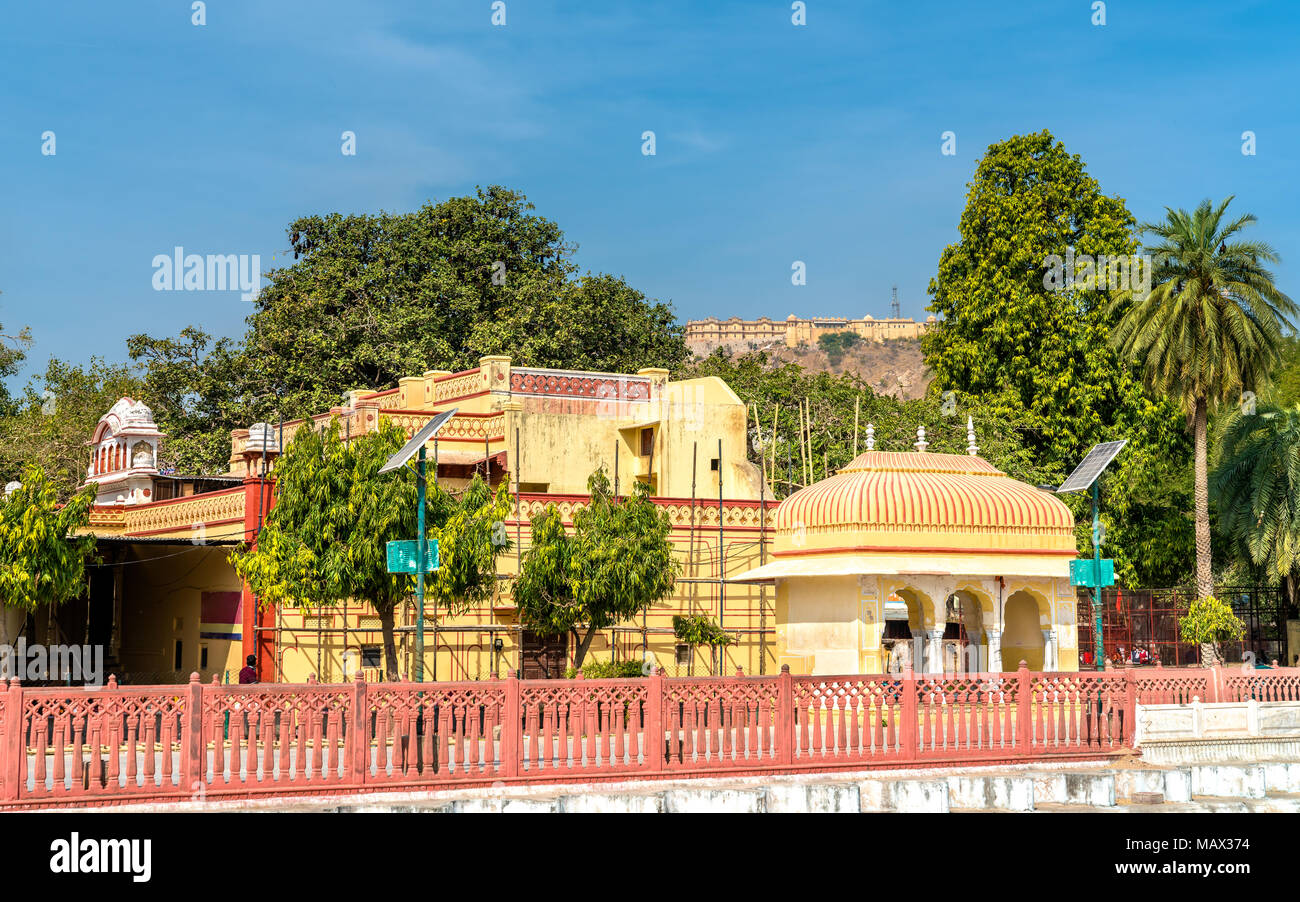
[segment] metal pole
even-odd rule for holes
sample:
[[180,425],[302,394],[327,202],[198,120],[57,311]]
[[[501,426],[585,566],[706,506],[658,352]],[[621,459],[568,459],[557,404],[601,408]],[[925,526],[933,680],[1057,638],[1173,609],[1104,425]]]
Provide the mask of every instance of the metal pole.
[[[436,606],[433,612],[431,630],[433,643],[435,648],[434,659],[432,663],[432,681],[437,682],[438,678],[438,612]],[[434,441],[433,468],[434,474],[434,485],[437,486],[439,459],[439,439],[435,434]]]
[[1096,669],[1100,671],[1104,670],[1103,620],[1100,579],[1101,573],[1100,531],[1101,527],[1099,513],[1099,479],[1092,484],[1093,543],[1094,547],[1094,577],[1093,600],[1094,626],[1094,652]]
[[425,537],[425,447],[421,446],[418,452],[417,477],[417,563],[416,586],[416,615],[417,619],[416,642],[416,658],[414,668],[414,681],[423,683],[424,673],[424,621],[425,559],[424,555]]
[[[719,544],[719,618],[718,623],[720,632],[723,628],[725,601],[725,562],[723,512],[723,470],[722,441],[719,437],[718,444],[718,512]],[[722,675],[723,656],[721,651],[717,651],[718,675]]]

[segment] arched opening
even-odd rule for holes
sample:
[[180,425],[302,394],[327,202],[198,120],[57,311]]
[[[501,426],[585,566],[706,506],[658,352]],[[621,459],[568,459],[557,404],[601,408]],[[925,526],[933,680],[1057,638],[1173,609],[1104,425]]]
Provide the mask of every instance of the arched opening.
[[1003,669],[1009,671],[1017,668],[1021,660],[1026,661],[1030,671],[1042,671],[1044,662],[1044,645],[1038,600],[1028,592],[1022,590],[1014,593],[1006,601],[1002,639]]
[[885,607],[885,627],[882,637],[882,658],[885,672],[901,673],[910,665],[913,671],[919,673],[937,670],[943,662],[930,660],[933,651],[928,632],[943,626],[936,627],[935,605],[928,595],[912,587],[899,587],[889,594]]

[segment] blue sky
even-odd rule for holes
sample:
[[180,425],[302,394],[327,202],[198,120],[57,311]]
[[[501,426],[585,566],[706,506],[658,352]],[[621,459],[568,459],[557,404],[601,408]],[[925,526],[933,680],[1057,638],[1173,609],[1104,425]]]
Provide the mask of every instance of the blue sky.
[[[447,2],[208,2],[204,27],[192,26],[190,0],[11,4],[0,31],[0,324],[34,330],[33,365],[48,357],[125,359],[124,339],[132,333],[173,334],[190,324],[237,336],[251,307],[235,292],[155,292],[152,259],[179,246],[198,254],[260,254],[264,270],[282,264],[287,222],[309,213],[405,210],[497,182],[521,190],[577,244],[580,267],[622,275],[648,295],[673,302],[681,317],[885,314],[896,282],[905,316],[921,317],[939,253],[953,239],[973,165],[989,142],[1046,127],[1084,160],[1105,191],[1123,197],[1140,220],[1231,193],[1262,221],[1255,232],[1280,250],[1282,289],[1300,296],[1300,127],[1295,112],[1300,4],[1293,2],[1108,2],[1105,26],[1093,26],[1091,0],[980,3],[807,0],[807,26],[793,26],[790,2],[553,2],[506,0],[506,26],[493,27],[490,0]],[[641,133],[656,131],[657,155],[641,154]],[[944,130],[957,134],[956,156],[939,153]],[[345,129],[357,134],[357,155],[339,152]],[[1245,129],[1257,133],[1257,155],[1240,153]],[[795,259],[807,264],[807,285],[790,284]],[[55,132],[56,155],[41,155],[43,131]]]

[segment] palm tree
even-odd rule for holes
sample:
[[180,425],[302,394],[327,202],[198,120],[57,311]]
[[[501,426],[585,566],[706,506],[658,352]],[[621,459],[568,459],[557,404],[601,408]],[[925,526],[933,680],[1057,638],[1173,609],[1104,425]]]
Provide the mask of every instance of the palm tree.
[[1258,220],[1251,214],[1225,218],[1231,195],[1216,206],[1203,200],[1192,213],[1166,208],[1166,220],[1141,226],[1159,240],[1143,249],[1153,258],[1152,290],[1143,297],[1130,290],[1116,293],[1111,312],[1123,314],[1112,335],[1116,349],[1139,366],[1148,388],[1177,402],[1186,414],[1194,443],[1196,574],[1198,598],[1207,598],[1213,593],[1207,457],[1209,411],[1220,403],[1237,402],[1244,392],[1262,384],[1280,355],[1283,329],[1299,309],[1274,283],[1272,273],[1261,264],[1278,262],[1278,256],[1267,243],[1240,239],[1238,233]]
[[1283,581],[1289,603],[1295,603],[1296,577],[1300,572],[1300,403],[1287,408],[1261,404],[1253,416],[1234,411],[1222,427],[1217,465],[1212,480],[1218,507],[1218,531],[1229,543],[1235,557],[1249,570]]

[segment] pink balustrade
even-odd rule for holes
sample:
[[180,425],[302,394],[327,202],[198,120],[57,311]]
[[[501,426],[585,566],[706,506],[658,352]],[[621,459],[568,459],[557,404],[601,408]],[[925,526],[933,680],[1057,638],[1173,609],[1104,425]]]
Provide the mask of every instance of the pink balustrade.
[[793,676],[785,668],[778,676],[632,679],[519,680],[516,676],[480,682],[208,685],[127,687],[110,683],[99,689],[34,688],[0,682],[0,806],[46,807],[395,788],[425,789],[506,783],[558,783],[610,778],[786,772],[1104,756],[1131,749],[1136,704],[1300,700],[1300,668],[1261,671],[1156,669],[1078,673],[1035,673],[1023,667],[1012,673]]

